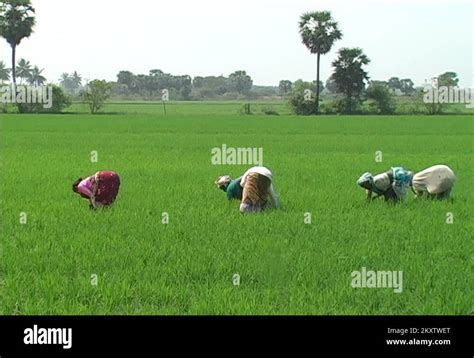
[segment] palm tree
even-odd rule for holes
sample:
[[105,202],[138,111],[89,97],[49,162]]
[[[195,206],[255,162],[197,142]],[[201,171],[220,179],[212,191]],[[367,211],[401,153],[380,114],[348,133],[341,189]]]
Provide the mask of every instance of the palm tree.
[[12,76],[13,82],[16,86],[16,48],[24,38],[28,38],[32,34],[35,23],[35,19],[34,15],[35,11],[31,5],[29,0],[3,0],[0,4],[0,37],[4,37],[12,49]]
[[28,61],[24,59],[20,59],[18,62],[17,67],[16,76],[21,79],[21,84],[23,81],[23,79],[28,80],[31,76],[31,74],[32,70],[30,61]]
[[42,77],[42,71],[43,73],[44,69],[39,69],[36,65],[31,71],[30,76],[28,79],[28,83],[31,85],[39,86],[43,85],[46,81],[46,79],[43,75]]
[[6,68],[6,64],[2,61],[0,61],[0,84],[2,84],[5,82],[3,81],[8,81],[10,78],[10,69]]
[[303,44],[309,49],[311,53],[317,55],[317,67],[316,90],[315,111],[319,114],[320,80],[320,56],[328,53],[336,40],[341,39],[342,33],[338,28],[338,24],[333,19],[329,11],[324,11],[320,12],[309,12],[302,15],[299,24],[299,29],[302,39]]
[[64,72],[61,76],[59,80],[59,83],[61,87],[63,87],[64,90],[69,92],[71,89],[72,79],[68,73]]
[[71,75],[72,84],[73,84],[75,92],[81,87],[82,83],[82,78],[80,74],[76,71],[74,71]]

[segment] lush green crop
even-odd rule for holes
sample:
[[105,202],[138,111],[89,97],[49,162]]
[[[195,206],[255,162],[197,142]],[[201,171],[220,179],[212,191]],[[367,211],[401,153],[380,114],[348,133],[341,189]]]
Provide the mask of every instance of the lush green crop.
[[[170,104],[164,117],[160,104],[111,105],[106,109],[114,113],[93,116],[81,113],[61,115],[1,115],[1,122],[1,294],[0,314],[21,314],[472,314],[473,210],[473,122],[470,116],[328,116],[314,117],[238,115],[239,104]],[[263,147],[265,165],[275,170],[275,183],[282,200],[282,209],[255,215],[240,216],[237,202],[230,202],[212,184],[219,174],[241,175],[248,166],[211,166],[211,149],[223,145],[238,147]],[[365,171],[380,172],[400,164],[416,171],[440,162],[450,165],[459,175],[451,202],[409,200],[397,206],[378,201],[368,205],[355,181]],[[120,195],[113,209],[94,211],[70,189],[74,179],[101,169],[117,170],[123,179]],[[398,294],[391,289],[352,289],[350,272],[362,269],[403,271],[403,292]],[[384,154],[382,164],[374,161],[378,149]],[[98,151],[98,163],[90,162],[91,151]],[[446,214],[452,212],[455,223],[446,224]],[[312,224],[303,223],[306,213],[311,212]],[[21,212],[26,213],[27,224],[19,224]],[[162,224],[163,212],[169,213],[169,224]],[[240,285],[233,285],[234,274],[240,275]]]

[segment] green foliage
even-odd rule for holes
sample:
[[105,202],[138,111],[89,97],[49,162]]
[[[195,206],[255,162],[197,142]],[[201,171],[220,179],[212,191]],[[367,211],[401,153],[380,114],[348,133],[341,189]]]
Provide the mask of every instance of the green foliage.
[[45,84],[46,83],[46,79],[42,74],[44,70],[45,69],[40,69],[36,66],[34,66],[31,70],[29,77],[27,79],[28,84],[36,86],[41,86]]
[[229,75],[229,87],[233,90],[240,94],[245,94],[249,93],[252,88],[253,82],[251,78],[246,72],[247,71],[235,71],[235,72]]
[[272,106],[267,106],[269,105],[262,107],[261,112],[266,115],[271,115],[278,116],[279,114],[279,112]]
[[332,74],[327,80],[326,82],[326,86],[325,86],[327,90],[333,94],[335,94],[339,93],[339,90]]
[[[44,103],[28,104],[19,104],[18,108],[21,113],[60,113],[71,105],[71,100],[69,96],[65,94],[61,87],[54,85],[48,85],[52,87],[52,108],[44,108]],[[21,88],[21,85],[17,86]]]
[[428,102],[424,100],[425,95],[423,91],[418,92],[418,101],[424,106],[425,110],[428,115],[434,115],[443,113],[445,106],[444,104],[436,102]]
[[401,89],[401,85],[400,80],[398,77],[391,77],[388,81],[388,85],[389,89],[390,89],[394,92]]
[[290,93],[293,87],[293,83],[291,81],[287,80],[281,80],[279,83],[279,91],[280,95],[285,96]]
[[378,81],[371,81],[367,89],[367,97],[373,101],[370,104],[372,111],[378,114],[391,114],[395,113],[396,108],[393,96],[386,82]]
[[335,41],[336,41],[342,38],[342,32],[339,30],[337,22],[333,19],[329,11],[322,11],[320,12],[307,12],[301,16],[299,24],[299,30],[303,43],[309,50],[313,54],[317,54],[317,69],[315,98],[314,107],[315,105],[314,113],[319,113],[320,92],[323,90],[320,87],[320,55],[324,55],[330,51]]
[[412,80],[407,78],[408,79],[401,79],[400,82],[400,88],[399,88],[402,93],[407,96],[413,95],[416,91],[414,87],[414,84]]
[[106,100],[110,97],[111,93],[112,85],[108,82],[104,80],[94,80],[89,83],[84,90],[81,91],[81,97],[84,103],[88,105],[92,114],[97,113],[103,106]]
[[334,72],[332,76],[339,91],[343,94],[345,98],[339,101],[339,105],[338,105],[340,113],[345,113],[349,114],[357,112],[360,106],[366,82],[369,78],[368,73],[364,70],[363,66],[367,65],[370,61],[360,48],[343,48],[339,50],[337,59],[333,61]]
[[309,115],[316,114],[317,109],[314,104],[315,98],[314,100],[315,87],[315,83],[306,82],[300,79],[295,82],[292,90],[289,96],[288,101],[290,107],[293,113],[300,115]]
[[323,101],[320,106],[320,112],[323,114],[331,115],[338,114],[338,109],[339,111],[337,97],[334,97],[334,98],[326,100]]
[[67,93],[74,94],[78,93],[82,85],[82,76],[76,71],[70,74],[68,73],[63,73],[60,78],[59,83],[60,85]]
[[353,97],[349,97],[345,96],[347,97],[338,98],[335,102],[335,106],[337,109],[337,113],[342,114],[359,114],[363,113],[362,104],[362,99]]
[[18,62],[16,68],[16,77],[20,79],[22,84],[23,80],[27,81],[31,76],[31,73],[32,69],[30,61],[24,60],[26,59],[21,58]]
[[9,80],[10,78],[10,69],[7,68],[5,63],[2,61],[0,61],[0,85]]
[[47,111],[49,112],[58,113],[63,111],[63,110],[71,105],[71,100],[69,96],[65,93],[64,92],[61,87],[55,86],[53,86],[53,105],[51,109]]
[[12,48],[12,74],[13,82],[16,83],[16,48],[24,38],[28,38],[32,33],[36,22],[35,19],[35,11],[29,0],[3,0],[0,4],[0,37],[3,37]]
[[338,24],[332,17],[330,11],[322,11],[320,12],[307,12],[302,15],[299,22],[299,30],[303,43],[309,50],[313,54],[325,54],[330,51],[335,41],[342,38],[342,32],[338,29]]
[[438,79],[438,87],[444,86],[451,87],[455,87],[457,86],[459,81],[458,76],[456,72],[448,71],[438,76],[437,81]]

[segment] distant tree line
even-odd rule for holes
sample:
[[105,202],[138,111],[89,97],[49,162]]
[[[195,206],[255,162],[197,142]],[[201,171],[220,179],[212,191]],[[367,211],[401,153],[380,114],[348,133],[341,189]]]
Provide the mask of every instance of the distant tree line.
[[[129,98],[136,98],[153,100],[160,99],[164,90],[169,91],[170,99],[175,100],[192,100],[231,98],[246,98],[252,96],[253,82],[252,78],[245,71],[241,70],[231,73],[228,77],[220,76],[197,76],[193,78],[188,75],[175,75],[166,73],[159,69],[152,69],[147,75],[143,74],[135,74],[129,71],[120,71],[117,77],[117,81],[113,85],[113,94],[120,97]],[[260,91],[259,86],[255,90]]]
[[[62,74],[58,82],[59,86],[54,85],[53,100],[57,105],[54,110],[59,111],[68,106],[72,100],[79,100],[88,105],[92,113],[99,111],[108,99],[127,100],[162,100],[164,91],[170,100],[261,100],[286,98],[294,113],[299,114],[342,113],[374,113],[385,114],[396,113],[400,101],[395,99],[404,96],[412,99],[403,103],[406,112],[414,113],[418,111],[421,98],[421,89],[415,87],[413,81],[408,78],[392,77],[385,81],[371,80],[365,67],[371,62],[360,48],[340,48],[332,64],[333,71],[324,84],[320,79],[320,68],[321,56],[329,53],[335,42],[343,36],[338,24],[328,11],[309,12],[302,15],[298,24],[302,42],[316,58],[317,69],[315,81],[307,82],[300,79],[294,82],[286,79],[280,81],[278,86],[255,86],[251,77],[245,70],[238,70],[226,76],[204,76],[174,75],[158,69],[151,69],[148,74],[135,74],[129,71],[120,71],[115,82],[101,80],[85,81],[77,71]],[[0,61],[0,85],[11,83],[17,86],[40,86],[48,84],[43,74],[43,70],[24,59],[16,60],[18,47],[24,39],[30,37],[36,24],[35,11],[29,0],[0,0],[0,34],[11,47],[11,67]],[[435,77],[438,86],[457,86],[459,81],[455,72],[449,71]],[[439,104],[424,104],[426,112],[432,114],[442,112],[443,106]],[[18,112],[37,111],[39,107],[18,105]]]

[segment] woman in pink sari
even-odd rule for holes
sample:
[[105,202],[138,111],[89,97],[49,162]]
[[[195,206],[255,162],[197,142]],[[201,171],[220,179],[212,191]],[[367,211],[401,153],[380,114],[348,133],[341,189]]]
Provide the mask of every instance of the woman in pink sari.
[[80,178],[73,183],[73,191],[84,198],[89,199],[91,208],[98,208],[112,205],[117,197],[120,185],[120,178],[118,174],[112,171],[99,171],[94,175],[84,178]]

